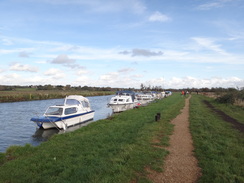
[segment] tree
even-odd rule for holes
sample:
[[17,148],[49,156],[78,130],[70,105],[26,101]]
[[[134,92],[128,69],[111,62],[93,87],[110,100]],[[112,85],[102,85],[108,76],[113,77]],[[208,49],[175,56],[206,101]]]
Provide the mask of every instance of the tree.
[[66,85],[65,88],[65,90],[70,90],[71,89],[71,85]]
[[141,83],[140,87],[142,91],[145,89],[145,85],[144,87],[143,83]]

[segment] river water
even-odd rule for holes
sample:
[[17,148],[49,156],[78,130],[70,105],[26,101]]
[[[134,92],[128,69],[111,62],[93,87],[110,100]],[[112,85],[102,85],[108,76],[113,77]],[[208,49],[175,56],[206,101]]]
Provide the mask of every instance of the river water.
[[87,125],[100,119],[104,119],[112,114],[112,110],[106,106],[112,96],[104,96],[86,97],[89,99],[92,109],[95,110],[95,115],[92,121],[81,124],[71,127],[66,131],[60,131],[56,129],[51,129],[45,130],[36,128],[36,126],[29,118],[36,116],[41,116],[50,105],[55,105],[63,103],[63,99],[40,100],[36,101],[17,102],[11,103],[0,103],[0,152],[5,152],[8,147],[12,145],[20,145],[22,146],[26,144],[31,144],[35,146],[39,145],[42,142],[48,140],[48,138],[55,134],[60,133],[66,133],[77,129]]

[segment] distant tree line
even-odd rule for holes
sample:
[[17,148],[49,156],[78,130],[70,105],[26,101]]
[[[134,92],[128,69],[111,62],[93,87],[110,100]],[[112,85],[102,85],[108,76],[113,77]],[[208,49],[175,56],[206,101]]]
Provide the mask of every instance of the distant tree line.
[[[0,85],[0,91],[9,91],[17,89],[15,88],[20,88],[24,86],[10,86],[4,85]],[[25,87],[26,89],[26,86]]]
[[85,86],[80,86],[62,85],[54,85],[48,84],[46,85],[30,85],[26,86],[14,85],[0,85],[0,91],[13,91],[21,89],[27,89],[27,88],[31,89],[31,88],[35,90],[57,90],[70,91],[74,90],[87,91],[110,91],[127,90],[136,90],[133,88],[121,88],[103,87]]
[[52,85],[47,85],[41,86],[43,85],[39,85],[35,87],[37,88],[35,89],[40,90],[63,90],[67,91],[71,90],[90,91],[115,91],[120,89],[118,88],[105,87],[101,87],[85,86],[77,86],[65,85],[67,86],[59,85],[56,86]]
[[176,92],[184,90],[184,91],[193,92],[212,92],[219,93],[228,92],[243,91],[244,87],[240,88],[226,88],[218,87],[206,88],[208,87],[200,88],[186,88],[178,89],[170,88],[166,89],[161,86],[153,86],[149,85],[147,86],[143,84],[140,85],[140,89],[130,88],[123,88],[107,87],[103,87],[86,86],[81,86],[61,85],[54,85],[49,84],[45,85],[30,85],[26,86],[14,85],[0,85],[0,91],[8,91],[20,89],[31,88],[38,90],[62,90],[67,91],[71,90],[94,91],[115,91],[124,90],[143,91],[169,91]]

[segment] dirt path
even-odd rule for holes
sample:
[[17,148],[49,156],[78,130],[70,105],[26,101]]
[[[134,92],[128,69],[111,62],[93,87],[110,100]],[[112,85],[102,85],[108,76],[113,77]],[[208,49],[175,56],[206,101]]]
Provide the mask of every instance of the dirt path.
[[189,128],[189,98],[187,98],[185,106],[182,110],[182,113],[177,116],[172,122],[175,126],[174,131],[170,138],[170,145],[167,149],[171,153],[167,157],[163,169],[165,170],[161,173],[155,172],[150,172],[149,178],[156,183],[191,183],[196,182],[201,175],[201,170],[196,163],[198,163],[193,153],[194,148],[193,147],[193,143]]
[[205,100],[203,102],[212,110],[215,112],[225,121],[232,124],[234,128],[238,130],[242,133],[244,133],[244,124],[243,124],[235,119],[231,117],[222,111],[218,109],[217,109],[209,102]]

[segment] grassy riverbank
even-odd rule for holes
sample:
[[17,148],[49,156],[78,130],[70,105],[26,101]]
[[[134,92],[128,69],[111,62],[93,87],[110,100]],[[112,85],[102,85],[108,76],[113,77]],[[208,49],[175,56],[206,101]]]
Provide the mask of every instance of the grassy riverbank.
[[243,133],[234,127],[229,123],[225,121],[219,116],[211,109],[206,106],[206,101],[229,114],[233,118],[240,122],[243,121],[243,108],[233,106],[224,104],[219,104],[215,103],[213,99],[198,95],[193,95],[190,101],[190,127],[194,142],[195,149],[196,155],[199,161],[199,165],[202,169],[203,174],[199,181],[200,182],[244,182],[244,139]]
[[[168,98],[154,102],[148,106],[123,112],[108,119],[98,121],[87,126],[70,133],[56,135],[46,142],[37,147],[27,145],[23,147],[15,146],[9,147],[5,153],[0,153],[0,182],[90,182],[88,183],[97,182],[115,182],[146,181],[146,176],[145,168],[148,167],[159,171],[164,159],[168,152],[158,146],[167,145],[169,135],[172,131],[173,127],[169,121],[179,114],[180,109],[184,106],[184,98],[178,94],[174,94]],[[154,121],[155,114],[161,112],[161,120],[157,122]]]
[[110,95],[116,93],[113,91],[98,91],[72,90],[63,91],[61,90],[36,90],[31,88],[29,89],[20,90],[10,91],[0,91],[0,103],[3,102],[14,102],[23,101],[40,100],[51,99],[60,98],[64,98],[68,95],[81,95],[86,97],[87,96],[93,96]]

